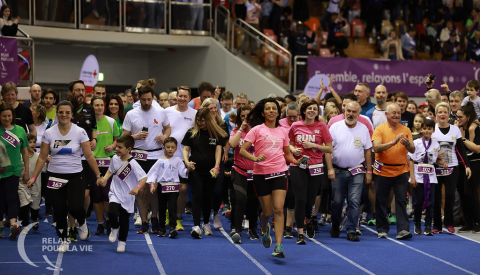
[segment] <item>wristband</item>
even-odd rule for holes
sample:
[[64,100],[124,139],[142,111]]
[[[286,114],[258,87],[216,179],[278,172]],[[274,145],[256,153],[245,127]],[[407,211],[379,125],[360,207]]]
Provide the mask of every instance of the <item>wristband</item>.
[[319,144],[317,144],[316,148],[318,151],[319,147]]
[[35,181],[38,179],[34,177],[31,177],[31,179],[33,179]]
[[140,184],[139,186],[138,184],[137,186],[140,191],[141,187]]
[[372,171],[366,171],[367,174],[372,174]]
[[391,146],[395,146],[394,145],[393,141],[390,142]]
[[96,176],[97,179],[101,177],[102,174],[101,173]]
[[217,166],[213,167],[219,171],[220,169],[221,168]]

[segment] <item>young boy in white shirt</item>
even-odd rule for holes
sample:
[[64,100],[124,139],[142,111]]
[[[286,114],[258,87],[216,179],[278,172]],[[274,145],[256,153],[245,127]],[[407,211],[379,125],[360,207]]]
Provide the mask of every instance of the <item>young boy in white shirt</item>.
[[106,186],[108,179],[113,176],[110,188],[109,197],[109,209],[108,214],[112,229],[109,238],[109,242],[115,242],[117,238],[117,233],[119,241],[117,248],[117,252],[125,252],[126,240],[128,235],[130,214],[134,212],[135,195],[137,195],[139,190],[144,186],[147,180],[146,174],[134,158],[131,157],[130,153],[134,146],[134,140],[132,136],[122,136],[117,139],[116,151],[116,155],[112,157],[112,161],[106,174],[103,178],[101,185]]
[[166,213],[167,205],[168,203],[169,221],[170,227],[169,234],[169,238],[175,238],[178,234],[175,227],[176,221],[176,210],[180,181],[179,176],[187,179],[190,169],[187,169],[182,159],[173,155],[177,149],[177,140],[171,136],[164,140],[164,148],[165,156],[157,161],[152,167],[149,172],[147,182],[150,183],[150,188],[152,195],[158,187],[159,217],[160,230],[157,236],[162,237],[166,236],[166,228],[165,224],[166,220]]

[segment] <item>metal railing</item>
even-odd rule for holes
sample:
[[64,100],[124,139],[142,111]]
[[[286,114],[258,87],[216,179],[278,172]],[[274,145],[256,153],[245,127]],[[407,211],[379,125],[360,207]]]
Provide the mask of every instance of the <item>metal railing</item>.
[[215,9],[215,28],[214,37],[218,40],[228,49],[229,45],[231,30],[230,12],[227,8],[222,5],[217,5]]
[[[123,24],[124,30],[128,32],[147,33],[153,33],[166,34],[167,14],[166,1],[152,0],[124,0],[124,11]],[[144,22],[145,16],[148,17],[148,22]],[[137,15],[135,9],[141,10]],[[148,10],[147,14],[144,13]]]
[[[169,1],[169,9],[170,13],[169,20],[169,34],[192,35],[212,35],[212,23],[211,25],[212,13],[211,4],[196,3],[173,1]],[[208,17],[206,19],[205,13]],[[179,19],[175,16],[181,17]],[[172,23],[172,17],[174,22]]]
[[[105,30],[108,31],[122,31],[121,18],[121,9],[122,1],[118,1],[118,8],[116,2],[104,1],[102,3],[102,8],[105,9],[105,15],[102,16],[98,15],[98,18],[95,18],[93,6],[91,0],[78,0],[78,8],[79,28],[82,29]],[[95,5],[100,6],[99,0]]]
[[[298,55],[294,57],[293,68],[293,86],[292,93],[294,94],[298,94],[302,93],[305,86],[309,79],[308,70],[305,70],[304,80],[308,80],[306,81],[302,81],[305,83],[297,83],[298,79],[298,75],[303,72],[303,70],[299,70],[298,67],[299,65],[303,66],[307,66],[307,62],[302,60],[302,61],[297,60],[301,58],[303,59],[307,59],[308,57],[309,56],[304,56]],[[302,86],[298,87],[296,87],[300,84]]]
[[38,1],[33,1],[33,25],[44,26],[58,27],[69,28],[77,28],[77,0],[56,1],[46,0],[40,0]]
[[[34,40],[25,32],[18,27],[18,32],[20,32],[24,37],[19,36],[15,37],[17,39],[18,51],[18,58],[22,60],[24,65],[26,69],[25,71],[21,70],[25,75],[19,75],[19,86],[24,86],[28,87],[32,86],[35,81],[35,49]],[[28,72],[28,78],[27,74]]]

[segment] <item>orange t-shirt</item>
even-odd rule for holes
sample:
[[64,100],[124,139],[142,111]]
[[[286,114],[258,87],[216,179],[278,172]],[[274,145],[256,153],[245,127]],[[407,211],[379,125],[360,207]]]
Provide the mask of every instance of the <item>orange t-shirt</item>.
[[[379,173],[375,168],[373,171],[376,175],[387,177],[395,177],[409,171],[409,168],[407,162],[407,157],[408,149],[400,142],[383,152],[375,154],[375,159],[380,162],[384,163],[383,167]],[[383,144],[388,143],[394,140],[398,134],[404,133],[403,137],[410,139],[412,139],[412,134],[409,128],[401,124],[399,124],[397,129],[395,130],[390,129],[387,121],[376,128],[374,132],[372,137],[372,141],[379,140]],[[399,166],[391,166],[385,164],[404,164]]]

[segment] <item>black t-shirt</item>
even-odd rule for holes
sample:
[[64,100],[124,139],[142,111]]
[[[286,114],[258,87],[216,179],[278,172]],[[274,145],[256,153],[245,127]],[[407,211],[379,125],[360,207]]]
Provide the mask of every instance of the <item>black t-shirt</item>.
[[415,140],[423,137],[423,134],[422,133],[414,134],[412,133],[413,140]]
[[414,124],[414,120],[415,114],[414,114],[410,112],[406,111],[401,115],[401,119],[400,123],[405,126],[412,130]]
[[[468,157],[469,162],[474,161],[479,161],[480,159],[480,154],[476,153],[475,153],[472,151],[465,145]],[[475,137],[473,141],[476,145],[479,145],[480,143],[480,127],[477,127],[475,130]],[[469,139],[469,132],[467,131],[465,131],[465,138],[468,139]],[[475,172],[477,172],[476,170]]]
[[214,135],[212,139],[207,130],[200,130],[195,137],[192,138],[193,127],[187,131],[182,141],[182,145],[190,147],[191,151],[190,161],[195,162],[195,171],[200,174],[208,174],[211,169],[215,167],[215,156],[216,146],[219,145],[223,146],[225,142],[224,138],[219,137],[217,140]]
[[95,113],[94,109],[91,105],[84,103],[82,108],[81,108],[79,112],[74,112],[74,113],[72,117],[72,123],[74,123],[85,130],[90,140],[92,139],[92,130],[96,130],[97,128]]
[[30,125],[34,124],[33,118],[31,110],[27,107],[21,104],[17,104],[19,105],[15,108],[16,124],[24,129],[27,134],[29,132],[27,126]]

